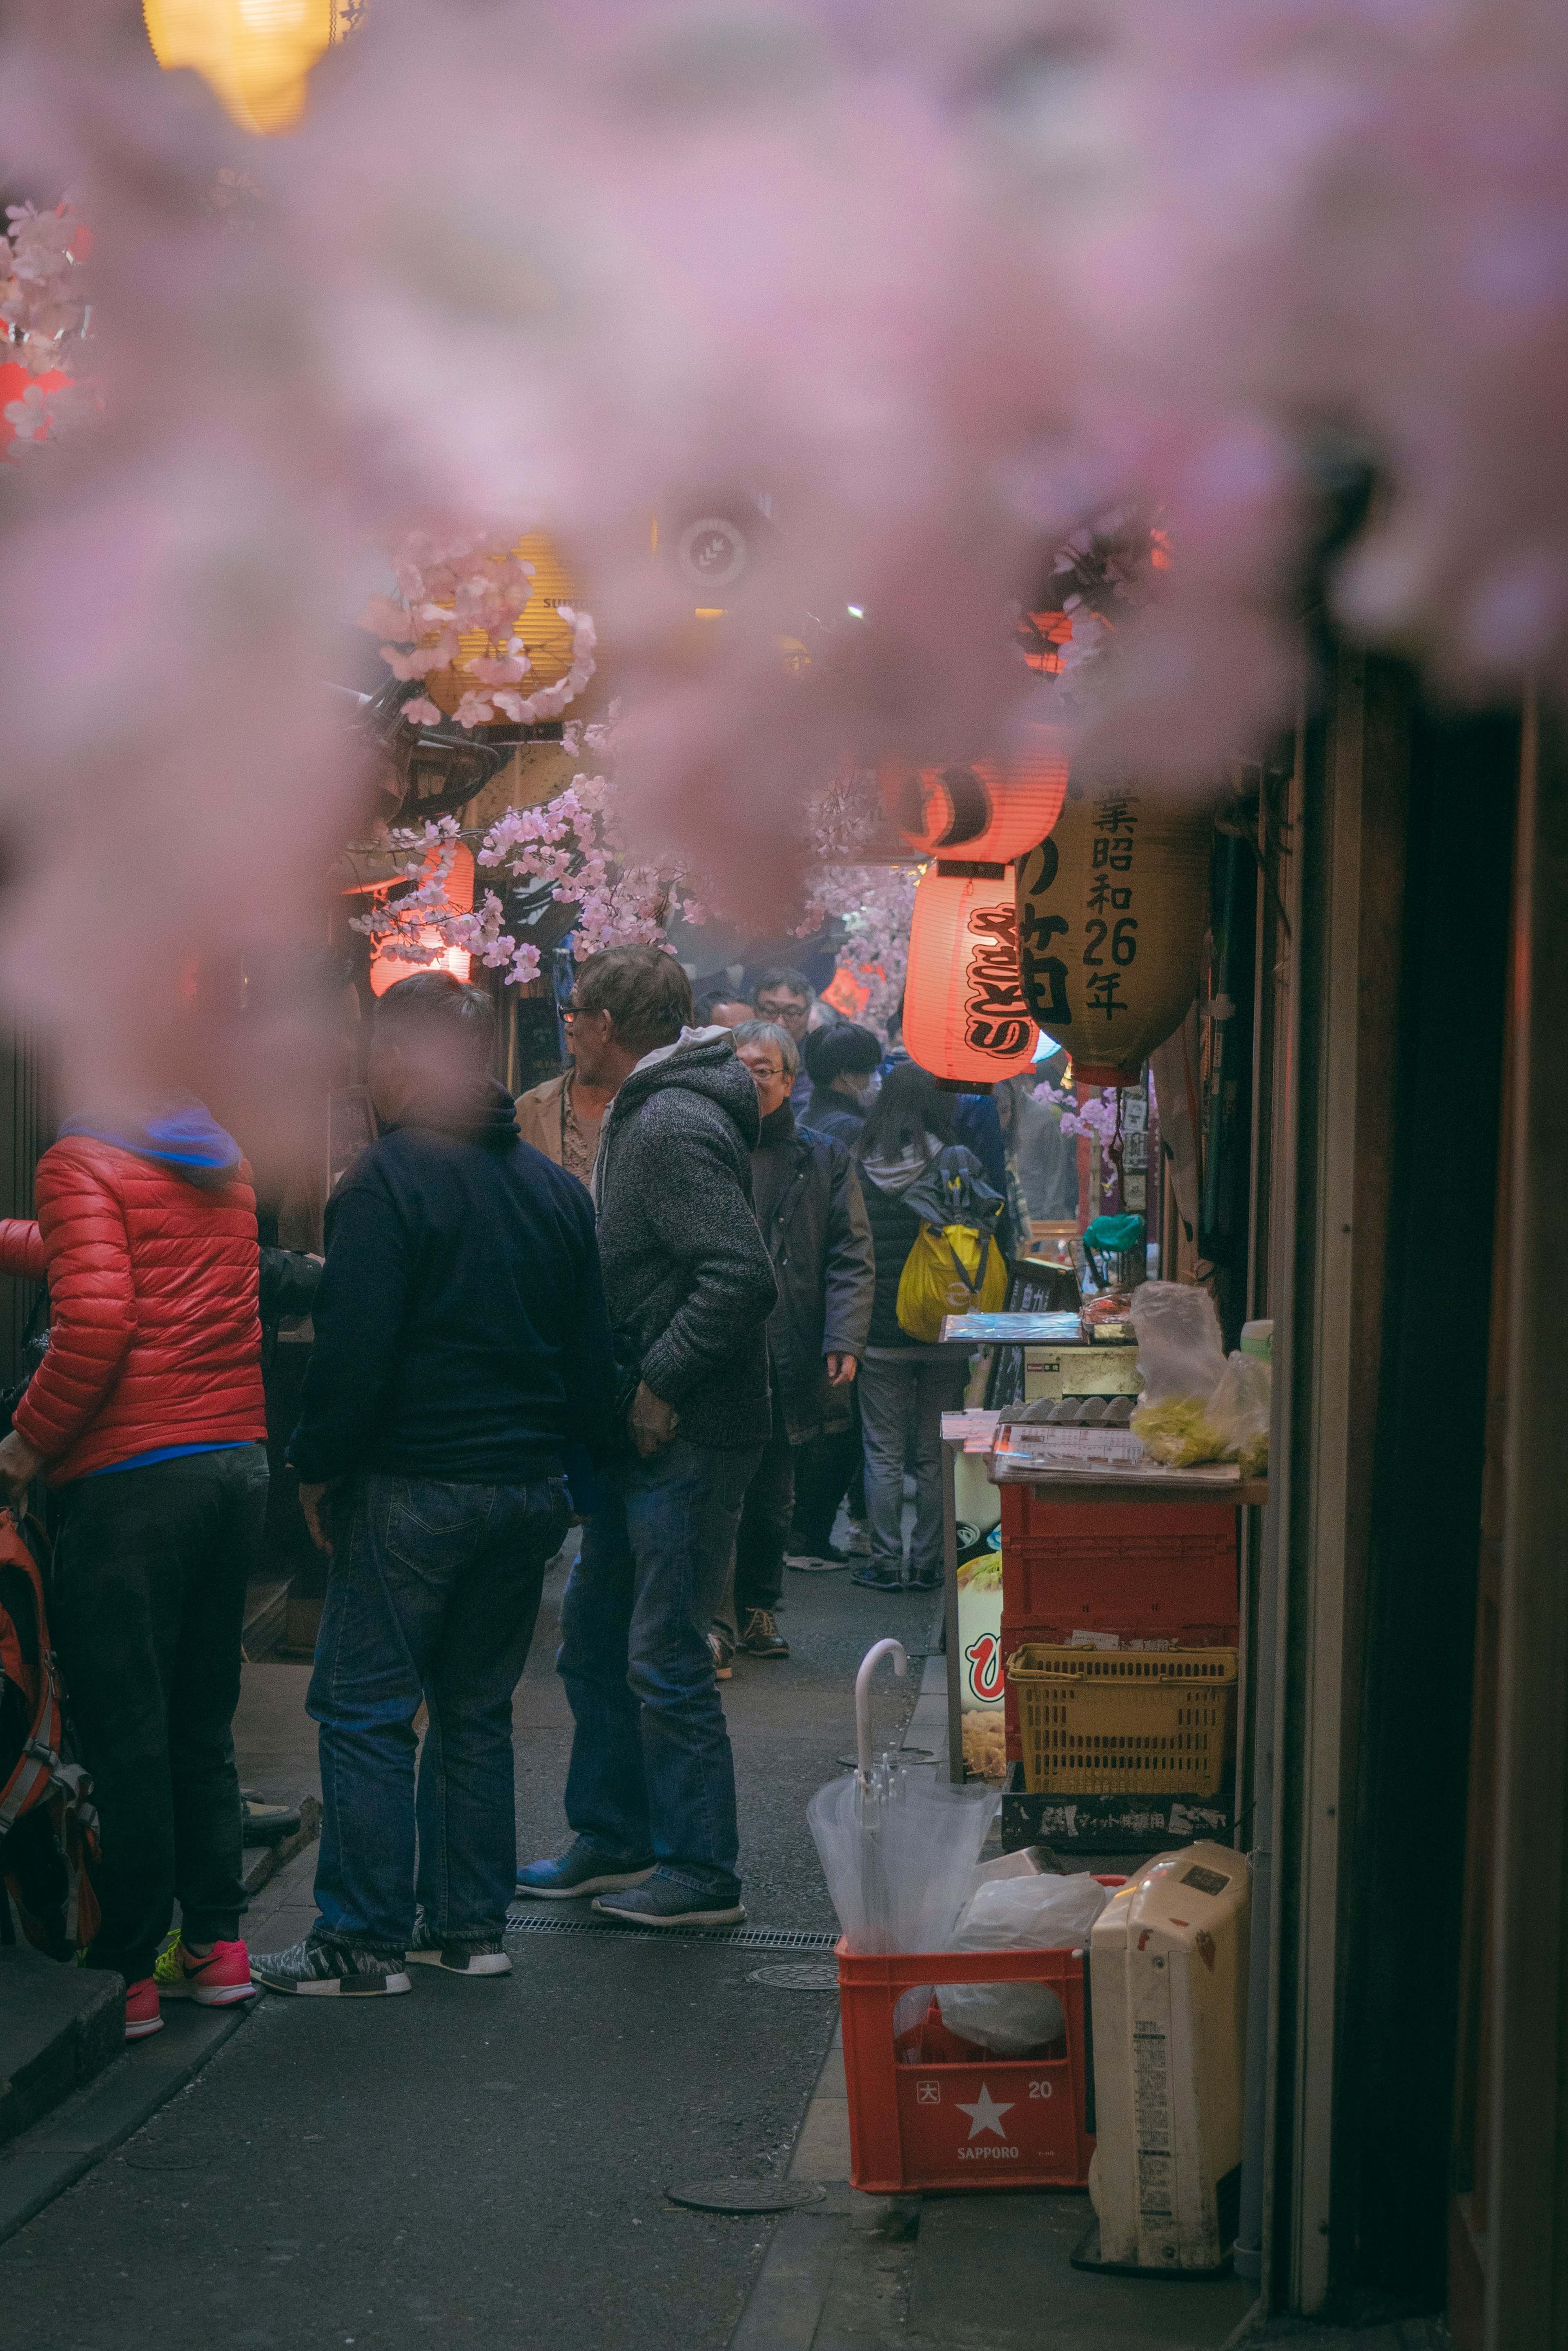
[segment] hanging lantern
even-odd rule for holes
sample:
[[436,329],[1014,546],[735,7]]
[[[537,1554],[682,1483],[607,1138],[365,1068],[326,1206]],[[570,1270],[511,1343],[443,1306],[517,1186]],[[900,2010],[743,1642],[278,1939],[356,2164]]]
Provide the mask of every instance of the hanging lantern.
[[1064,805],[1068,775],[1065,729],[1039,721],[1029,726],[1012,757],[920,770],[898,761],[884,762],[878,775],[885,801],[906,841],[924,853],[977,862],[1012,862],[1048,835]]
[[68,373],[57,370],[35,373],[21,362],[13,360],[0,363],[0,460],[4,460],[16,436],[16,426],[5,413],[8,406],[22,402],[29,389],[35,387],[46,394],[71,384],[74,380]]
[[233,120],[248,131],[266,135],[292,129],[304,112],[310,68],[355,17],[338,0],[144,0],[143,14],[150,42],[160,66],[167,69],[189,68],[202,74]]
[[[447,970],[464,982],[470,977],[471,959],[468,950],[455,946],[442,946],[439,932],[433,925],[425,926],[420,934],[420,945],[441,950],[431,963],[415,963],[378,948],[373,950],[369,969],[369,982],[373,994],[379,998],[392,985],[421,971]],[[475,862],[472,852],[463,843],[459,843],[445,880],[445,895],[453,912],[472,912],[475,883]],[[426,873],[433,872],[441,852],[433,847],[426,857]]]
[[1021,861],[1016,872],[1021,976],[1032,1017],[1072,1053],[1075,1077],[1082,1084],[1118,1086],[1134,1083],[1148,1054],[1178,1028],[1195,995],[1208,917],[1211,815],[1129,788],[1106,786],[1085,790],[1069,800],[1050,837]]
[[1007,865],[940,862],[924,874],[916,892],[903,1018],[903,1039],[913,1060],[949,1086],[982,1089],[1030,1068],[1039,1036],[1021,987],[1013,874]]

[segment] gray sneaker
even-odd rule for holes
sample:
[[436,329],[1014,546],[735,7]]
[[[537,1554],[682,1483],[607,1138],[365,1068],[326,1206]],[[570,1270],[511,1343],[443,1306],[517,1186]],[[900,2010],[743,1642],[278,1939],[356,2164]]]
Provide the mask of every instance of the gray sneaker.
[[592,1906],[596,1913],[627,1923],[666,1928],[724,1928],[744,1925],[747,1916],[737,1891],[732,1896],[694,1890],[656,1867],[646,1882],[625,1891],[597,1897]]
[[412,1980],[404,1970],[401,1956],[326,1941],[313,1936],[282,1952],[251,1957],[252,1980],[277,1992],[318,1996],[384,1996],[410,1992]]

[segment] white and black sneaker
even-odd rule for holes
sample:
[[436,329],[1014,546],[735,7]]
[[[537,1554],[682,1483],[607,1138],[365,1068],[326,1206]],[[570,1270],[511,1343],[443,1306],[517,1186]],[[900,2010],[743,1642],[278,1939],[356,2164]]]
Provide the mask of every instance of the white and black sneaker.
[[275,1991],[303,1995],[359,1997],[394,1995],[411,1991],[411,1981],[399,1955],[327,1941],[312,1936],[279,1953],[251,1956],[252,1980]]
[[512,1973],[512,1962],[500,1939],[456,1941],[441,1938],[421,1916],[417,1923],[414,1939],[405,1953],[406,1962],[436,1966],[447,1972],[473,1978],[498,1977]]

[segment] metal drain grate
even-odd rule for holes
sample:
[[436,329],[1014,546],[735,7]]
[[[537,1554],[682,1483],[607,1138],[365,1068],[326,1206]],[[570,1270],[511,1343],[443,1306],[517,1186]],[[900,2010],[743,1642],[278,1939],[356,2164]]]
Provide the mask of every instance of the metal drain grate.
[[505,1929],[506,1935],[573,1935],[611,1939],[693,1940],[749,1949],[831,1951],[838,1938],[832,1933],[757,1927],[716,1929],[657,1928],[562,1918],[549,1912],[530,1911],[509,1913]]

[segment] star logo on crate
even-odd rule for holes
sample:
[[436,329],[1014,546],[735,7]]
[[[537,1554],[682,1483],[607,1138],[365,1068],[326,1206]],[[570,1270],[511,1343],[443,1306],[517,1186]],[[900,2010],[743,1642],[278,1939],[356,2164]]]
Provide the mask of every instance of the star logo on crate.
[[970,2140],[986,2132],[992,2132],[1000,2138],[1005,2138],[1001,2117],[1011,2109],[1011,2102],[997,2103],[991,2096],[987,2086],[982,2081],[978,2100],[972,2104],[959,2102],[959,2110],[971,2116]]

